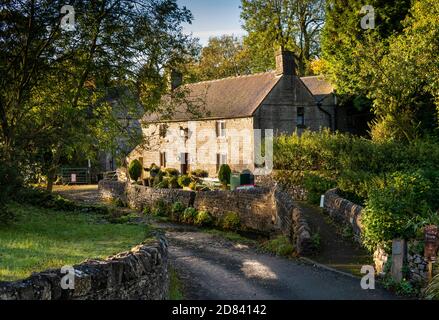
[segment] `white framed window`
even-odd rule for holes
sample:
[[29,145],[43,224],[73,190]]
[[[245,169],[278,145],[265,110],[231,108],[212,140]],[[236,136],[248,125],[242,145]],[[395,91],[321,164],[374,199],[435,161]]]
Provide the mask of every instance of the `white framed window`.
[[216,131],[217,137],[226,137],[226,121],[222,120],[216,122]]

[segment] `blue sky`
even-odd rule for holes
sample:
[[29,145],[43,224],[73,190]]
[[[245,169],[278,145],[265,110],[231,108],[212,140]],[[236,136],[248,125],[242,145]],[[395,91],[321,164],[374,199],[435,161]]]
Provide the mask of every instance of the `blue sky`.
[[240,0],[177,0],[180,6],[185,6],[192,12],[194,19],[191,25],[185,25],[184,27],[185,33],[193,33],[194,36],[200,38],[200,42],[204,45],[207,44],[209,37],[227,34],[233,34],[237,36],[242,36],[246,32],[241,28],[240,11]]

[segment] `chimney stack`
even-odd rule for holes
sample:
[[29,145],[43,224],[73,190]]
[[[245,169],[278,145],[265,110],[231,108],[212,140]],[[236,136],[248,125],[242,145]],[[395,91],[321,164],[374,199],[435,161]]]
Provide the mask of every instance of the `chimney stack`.
[[281,76],[279,75],[284,75],[291,76],[296,75],[296,67],[295,60],[293,52],[289,51],[282,50],[278,50],[276,53],[276,75]]
[[172,91],[176,89],[182,85],[183,81],[183,74],[180,72],[173,69],[171,71],[170,81],[171,79],[171,89]]

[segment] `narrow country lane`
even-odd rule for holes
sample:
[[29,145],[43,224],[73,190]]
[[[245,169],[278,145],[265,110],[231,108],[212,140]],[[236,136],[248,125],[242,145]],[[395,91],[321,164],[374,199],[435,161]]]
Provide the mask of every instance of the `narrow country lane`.
[[[171,265],[177,272],[183,284],[185,299],[190,300],[214,300],[218,299],[231,300],[326,300],[373,300],[396,299],[398,298],[387,291],[378,288],[374,290],[361,290],[360,279],[324,269],[296,260],[283,258],[261,253],[245,244],[230,241],[220,236],[204,232],[195,227],[178,225],[170,223],[161,223],[151,219],[146,219],[146,223],[151,224],[165,233],[169,241],[169,245]],[[100,202],[97,186],[76,188],[60,188],[57,192],[75,201],[90,203]]]
[[290,300],[303,300],[307,299],[316,300],[326,299],[335,300],[347,299],[352,300],[366,300],[393,299],[397,298],[390,293],[381,289],[371,290],[362,290],[358,279],[323,269],[295,260],[291,260],[260,253],[253,249],[241,244],[234,243],[217,236],[194,230],[177,230],[167,231],[166,234],[170,242],[170,251],[172,264],[177,271],[184,285],[185,298],[189,300],[214,299],[236,300],[241,299],[269,300],[273,299]]

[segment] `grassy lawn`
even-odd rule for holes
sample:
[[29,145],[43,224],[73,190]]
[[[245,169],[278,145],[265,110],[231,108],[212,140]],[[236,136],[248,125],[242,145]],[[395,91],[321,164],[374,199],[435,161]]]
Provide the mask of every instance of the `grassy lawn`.
[[14,281],[28,277],[33,272],[43,271],[50,268],[59,268],[65,265],[72,265],[77,264],[87,259],[104,258],[117,253],[129,250],[149,237],[149,231],[145,226],[118,224],[105,224],[99,223],[98,217],[92,214],[61,212],[17,204],[11,204],[10,208],[17,214],[17,221],[9,226],[0,228],[0,281]]

